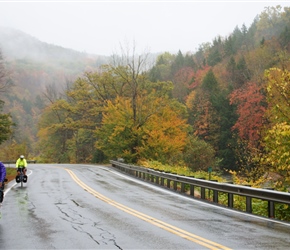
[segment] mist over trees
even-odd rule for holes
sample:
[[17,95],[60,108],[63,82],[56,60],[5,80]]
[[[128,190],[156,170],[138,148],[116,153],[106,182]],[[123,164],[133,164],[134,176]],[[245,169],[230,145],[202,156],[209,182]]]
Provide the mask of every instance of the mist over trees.
[[[3,113],[3,109],[4,103],[1,99],[0,102],[0,144],[8,139],[12,133],[12,127],[13,123],[12,122],[11,115],[8,113]],[[3,60],[1,50],[0,52],[0,95],[3,95],[9,88],[11,84],[11,83],[7,78],[7,74]]]
[[[0,146],[23,145],[27,154],[43,162],[59,162],[82,163],[106,162],[110,159],[122,158],[131,163],[138,163],[144,161],[158,161],[164,164],[173,164],[187,167],[195,171],[206,170],[210,166],[219,171],[236,171],[256,182],[262,178],[281,190],[286,190],[290,184],[289,169],[290,135],[289,118],[290,72],[290,8],[267,7],[249,26],[236,27],[228,37],[216,37],[209,43],[201,44],[197,52],[184,54],[179,51],[176,55],[166,52],[159,54],[151,68],[145,67],[149,54],[136,55],[133,48],[112,58],[113,60],[98,64],[95,59],[70,59],[74,52],[63,60],[36,62],[25,59],[16,59],[6,62],[12,82],[17,86],[11,93],[5,95],[5,108],[11,113],[13,121],[18,125],[14,131],[13,135]],[[277,178],[271,181],[271,173],[278,174]],[[7,152],[0,154],[2,158],[8,157]],[[19,132],[19,123],[25,126]]]
[[[49,102],[48,102],[46,93],[54,91],[56,95],[59,95],[80,76],[86,71],[91,71],[108,62],[109,58],[104,56],[92,55],[44,43],[33,37],[15,29],[0,27],[0,47],[2,54],[3,63],[2,65],[5,69],[6,84],[5,93],[1,94],[1,100],[5,102],[3,108],[3,112],[10,113],[13,122],[16,126],[12,127],[13,132],[11,137],[2,145],[3,151],[3,160],[12,160],[19,155],[19,150],[28,157],[34,157],[38,154],[38,150],[36,146],[38,126],[38,121],[43,109]],[[10,145],[14,146],[5,152]]]

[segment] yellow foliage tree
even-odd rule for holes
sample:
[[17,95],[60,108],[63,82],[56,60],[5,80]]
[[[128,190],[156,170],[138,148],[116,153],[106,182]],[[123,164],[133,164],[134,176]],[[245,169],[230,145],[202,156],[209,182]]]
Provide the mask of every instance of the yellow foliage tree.
[[266,132],[264,138],[265,147],[267,151],[266,156],[262,159],[270,166],[270,170],[280,175],[280,179],[277,180],[276,187],[282,189],[287,189],[290,185],[290,115],[290,72],[287,70],[282,70],[277,68],[273,68],[266,71],[265,75],[268,82],[267,89],[267,99],[270,107],[267,114],[270,124],[269,128]]
[[130,99],[122,97],[117,97],[115,101],[108,101],[105,114],[104,114],[101,128],[97,129],[98,140],[96,144],[98,148],[105,152],[109,157],[113,158],[120,157],[125,159],[129,162],[137,162],[141,159],[149,159],[158,160],[164,162],[171,162],[177,159],[186,143],[187,127],[186,120],[180,117],[180,110],[183,106],[167,98],[158,97],[152,93],[141,97],[137,99],[137,112],[136,117],[138,117],[137,122],[133,118],[132,103]]
[[285,122],[283,123],[279,123],[275,125],[267,132],[267,136],[265,137],[265,141],[267,152],[267,154],[263,160],[271,166],[270,171],[279,174],[281,178],[275,179],[274,183],[277,188],[285,190],[290,187],[290,126]]

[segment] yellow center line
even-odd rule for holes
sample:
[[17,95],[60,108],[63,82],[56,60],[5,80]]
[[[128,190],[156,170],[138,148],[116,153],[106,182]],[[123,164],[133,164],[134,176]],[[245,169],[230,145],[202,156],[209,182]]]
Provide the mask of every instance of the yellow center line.
[[147,215],[142,213],[138,211],[123,205],[115,201],[104,196],[85,184],[70,170],[65,168],[65,169],[70,175],[75,182],[85,190],[90,193],[97,198],[123,211],[134,216],[139,218],[156,226],[174,234],[203,246],[208,248],[211,249],[220,249],[229,250],[231,249],[227,247],[212,241],[208,240],[197,235],[191,233],[169,224]]

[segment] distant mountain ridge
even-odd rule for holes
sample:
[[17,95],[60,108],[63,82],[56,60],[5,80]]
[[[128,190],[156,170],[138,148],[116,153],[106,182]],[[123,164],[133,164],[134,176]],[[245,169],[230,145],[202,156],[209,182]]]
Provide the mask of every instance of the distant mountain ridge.
[[96,71],[100,66],[109,62],[110,58],[106,56],[100,56],[77,51],[50,44],[43,42],[36,38],[19,30],[0,26],[0,50],[7,72],[9,72],[9,77],[15,86],[12,91],[12,95],[20,96],[24,89],[28,93],[25,95],[33,97],[36,94],[42,93],[48,85],[54,85],[60,91],[67,82],[73,82],[78,77],[82,76],[85,71]]
[[9,82],[14,85],[6,92],[0,92],[0,100],[6,102],[3,111],[11,114],[14,123],[17,124],[13,137],[17,142],[26,141],[34,142],[36,140],[37,124],[39,115],[47,100],[44,96],[48,89],[55,91],[57,97],[65,91],[66,87],[74,82],[77,78],[82,76],[86,71],[94,71],[98,70],[100,66],[109,62],[110,58],[105,56],[101,56],[84,53],[43,42],[38,39],[19,30],[0,26],[0,50],[2,57],[1,63],[3,63]]
[[77,51],[50,44],[43,42],[36,38],[19,30],[11,28],[5,27],[0,27],[0,48],[2,52],[4,59],[8,60],[29,59],[42,62],[45,61],[57,61],[80,60],[85,60],[89,58],[95,60],[97,64],[101,64],[108,61],[108,57],[104,56],[95,55]]

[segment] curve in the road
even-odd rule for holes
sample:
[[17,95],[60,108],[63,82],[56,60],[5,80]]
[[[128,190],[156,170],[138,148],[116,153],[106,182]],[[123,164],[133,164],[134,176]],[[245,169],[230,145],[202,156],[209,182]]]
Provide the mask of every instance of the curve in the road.
[[123,211],[134,216],[165,230],[174,234],[203,246],[213,250],[213,249],[217,249],[230,250],[230,248],[204,238],[186,231],[179,228],[157,219],[147,215],[138,211],[123,205],[99,193],[87,185],[83,182],[76,176],[72,170],[65,168],[65,169],[76,183],[80,186],[85,190],[97,198]]

